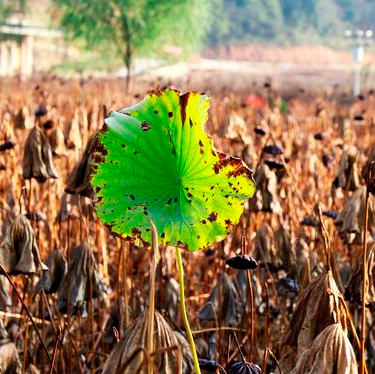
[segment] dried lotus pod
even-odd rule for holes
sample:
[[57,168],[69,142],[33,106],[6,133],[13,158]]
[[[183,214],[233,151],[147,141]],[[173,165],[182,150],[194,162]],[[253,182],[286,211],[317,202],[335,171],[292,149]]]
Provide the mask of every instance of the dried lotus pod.
[[342,296],[333,277],[331,271],[318,277],[300,292],[295,310],[291,318],[289,327],[285,332],[279,343],[281,360],[280,358],[280,364],[283,372],[289,373],[296,363],[297,359],[305,350],[309,348],[319,334],[328,326],[339,321],[346,321],[346,311],[340,300]]
[[[348,284],[345,291],[345,295],[349,300],[354,301],[360,303],[362,299],[362,262],[363,258],[362,252],[356,257],[356,261],[353,266]],[[368,244],[367,249],[367,282],[366,305],[371,307],[375,306],[375,242]]]
[[238,270],[251,270],[256,269],[258,265],[256,260],[252,257],[246,254],[241,254],[230,258],[226,260],[226,264],[231,267]]
[[277,196],[277,178],[275,172],[271,170],[267,165],[261,165],[256,171],[254,177],[257,188],[256,188],[254,196],[249,201],[250,206],[250,210],[256,212],[260,211],[267,212],[272,212],[277,214],[281,214],[282,210]]
[[201,322],[213,322],[217,319],[225,322],[226,326],[236,326],[241,321],[244,310],[244,304],[237,289],[228,274],[222,273],[216,284],[212,290],[210,295],[202,308],[199,312],[198,316]]
[[358,366],[353,348],[345,332],[340,323],[336,323],[328,326],[316,337],[312,345],[300,355],[296,364],[292,371],[287,371],[293,374],[317,373],[332,374],[358,374]]
[[18,215],[13,221],[3,242],[0,247],[0,262],[7,273],[14,275],[19,274],[33,274],[40,270],[47,270],[48,268],[40,259],[37,243],[33,229],[28,219],[23,215]]
[[76,193],[85,196],[92,198],[93,194],[93,189],[90,183],[91,166],[91,162],[93,158],[92,152],[94,143],[96,138],[96,133],[94,133],[89,139],[86,146],[81,158],[70,175],[68,179],[67,186],[65,190],[67,193],[74,194]]
[[35,125],[27,137],[24,149],[23,162],[23,178],[28,179],[35,178],[38,182],[43,183],[50,178],[59,178],[53,162],[52,153],[50,145],[47,139],[41,130]]
[[48,266],[48,270],[44,272],[38,282],[35,286],[35,292],[43,291],[48,294],[55,293],[59,288],[66,274],[67,270],[67,263],[65,257],[61,251],[57,249],[50,253],[46,261],[46,265]]
[[341,188],[345,190],[351,191],[355,191],[359,186],[358,169],[356,161],[358,156],[358,151],[353,145],[344,150],[339,162],[339,168],[336,176],[333,182],[333,186],[336,188]]
[[199,365],[200,369],[204,370],[204,371],[216,373],[218,369],[220,369],[221,366],[220,365],[217,361],[209,359],[199,359]]
[[[86,301],[95,298],[101,298],[103,293],[107,290],[100,276],[95,258],[93,253],[86,243],[83,243],[72,250],[72,257],[70,261],[70,279],[68,279],[68,275],[65,276],[60,287],[59,310],[63,312],[68,312],[71,314],[76,314],[80,312],[85,315],[86,309]],[[66,311],[67,305],[67,296],[69,292],[70,311]]]
[[[111,374],[115,373],[122,374],[132,374],[134,373],[147,374],[147,360],[142,349],[147,350],[148,345],[147,341],[148,319],[148,308],[128,326],[121,341],[114,347],[103,368],[102,374]],[[185,349],[187,342],[183,345],[180,340],[182,338],[176,335],[172,328],[162,316],[159,312],[155,311],[154,326],[154,351],[164,350],[164,352],[152,354],[152,361],[155,368],[154,372],[162,374],[174,374],[180,372],[184,374],[190,374],[193,370],[193,366],[190,351]],[[182,354],[180,349],[184,346]]]
[[251,363],[242,360],[238,360],[236,361],[230,365],[226,371],[227,374],[262,374],[262,370],[257,364]]
[[[352,196],[347,201],[344,207],[335,221],[335,224],[338,229],[339,234],[344,243],[349,244],[361,244],[363,240],[363,221],[365,206],[366,187],[362,186],[354,192]],[[369,197],[368,222],[368,226],[373,237],[375,235],[375,231],[374,227],[375,223],[375,197],[371,195]]]

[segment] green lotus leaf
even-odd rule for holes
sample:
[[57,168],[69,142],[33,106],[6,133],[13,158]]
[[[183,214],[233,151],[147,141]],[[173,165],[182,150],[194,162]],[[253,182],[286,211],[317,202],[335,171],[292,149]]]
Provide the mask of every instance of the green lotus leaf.
[[124,237],[132,237],[139,240],[147,247],[151,241],[150,220],[154,222],[158,230],[159,244],[171,244],[185,247],[192,251],[202,248],[225,238],[234,224],[238,223],[244,203],[254,192],[254,183],[251,170],[241,160],[217,151],[212,145],[212,139],[202,130],[208,116],[209,101],[207,96],[192,91],[181,96],[177,90],[167,89],[149,93],[141,102],[134,106],[110,114],[98,136],[94,149],[95,161],[91,181],[96,193],[96,209],[98,217],[116,233]]

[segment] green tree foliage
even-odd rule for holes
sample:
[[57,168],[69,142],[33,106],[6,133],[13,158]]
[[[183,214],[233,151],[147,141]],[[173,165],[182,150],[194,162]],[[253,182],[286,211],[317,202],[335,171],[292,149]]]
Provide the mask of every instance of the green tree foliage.
[[208,16],[213,1],[187,0],[89,0],[53,0],[61,16],[61,25],[71,37],[84,40],[89,47],[100,47],[115,50],[122,58],[129,72],[132,62],[135,53],[149,54],[162,52],[163,46],[169,43],[183,48],[187,52],[200,47],[204,36],[209,28]]
[[209,44],[213,46],[225,43],[238,42],[272,42],[283,43],[320,42],[330,40],[335,44],[338,38],[342,39],[344,28],[375,28],[375,1],[371,0],[221,0],[220,5],[215,7],[213,27],[209,35]]
[[209,35],[209,42],[214,45],[235,40],[239,41],[270,40],[275,39],[283,23],[283,18],[282,11],[279,0],[265,0],[261,1],[255,0],[222,0],[219,7],[215,7],[214,22],[212,31]]

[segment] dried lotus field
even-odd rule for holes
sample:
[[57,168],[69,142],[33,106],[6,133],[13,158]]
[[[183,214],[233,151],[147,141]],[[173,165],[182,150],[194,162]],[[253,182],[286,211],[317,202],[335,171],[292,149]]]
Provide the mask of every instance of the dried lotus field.
[[[374,160],[375,94],[372,90],[355,99],[338,86],[326,92],[299,88],[277,89],[267,81],[240,90],[212,85],[204,89],[211,100],[206,130],[212,136],[215,149],[243,159],[253,172],[256,193],[245,204],[238,224],[232,225],[226,238],[198,251],[182,250],[185,286],[186,309],[202,373],[273,373],[296,374],[313,373],[342,374],[375,373],[375,178]],[[44,75],[25,82],[14,79],[2,79],[0,88],[0,373],[197,373],[180,310],[179,276],[175,258],[176,246],[160,244],[157,255],[138,240],[121,238],[100,221],[92,201],[100,202],[90,183],[98,148],[97,134],[110,112],[129,107],[141,101],[148,91],[165,84],[159,81],[133,81],[128,94],[124,92],[124,83],[108,78],[69,79]],[[185,82],[175,86],[183,92],[196,89]],[[154,123],[143,121],[142,130],[146,133]],[[213,211],[208,218],[210,224],[218,218]]]

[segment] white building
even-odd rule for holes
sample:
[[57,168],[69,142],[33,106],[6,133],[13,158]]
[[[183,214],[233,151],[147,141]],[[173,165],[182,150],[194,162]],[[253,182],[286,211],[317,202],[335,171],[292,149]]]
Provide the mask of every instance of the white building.
[[63,34],[61,31],[53,30],[33,25],[32,25],[26,21],[15,18],[11,18],[5,23],[0,25],[0,76],[19,74],[26,76],[30,76],[34,70],[34,45],[36,39],[45,38],[61,38]]

